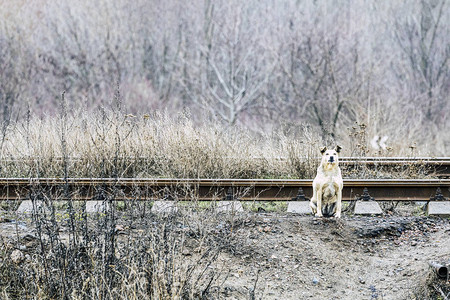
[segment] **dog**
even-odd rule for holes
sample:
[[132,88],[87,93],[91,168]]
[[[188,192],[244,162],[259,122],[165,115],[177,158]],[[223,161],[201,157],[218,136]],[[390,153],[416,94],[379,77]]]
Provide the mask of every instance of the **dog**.
[[314,215],[317,217],[323,217],[321,216],[340,218],[341,216],[343,181],[341,171],[338,165],[339,161],[338,154],[342,148],[339,145],[333,150],[329,150],[325,147],[321,147],[320,151],[322,154],[321,162],[317,170],[317,174],[313,182],[313,195],[310,202],[310,206]]

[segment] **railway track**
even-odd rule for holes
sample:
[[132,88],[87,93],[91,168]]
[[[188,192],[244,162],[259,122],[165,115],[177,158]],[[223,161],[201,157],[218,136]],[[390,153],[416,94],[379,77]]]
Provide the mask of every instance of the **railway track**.
[[[70,178],[66,180],[59,178],[33,178],[29,179],[3,178],[0,182],[0,200],[14,200],[47,199],[64,200],[70,199],[77,200],[102,200],[106,199],[119,200],[164,200],[187,201],[195,200],[204,201],[236,200],[249,201],[280,201],[301,200],[312,196],[312,180],[254,179],[146,179],[124,178],[117,179],[105,178]],[[428,179],[354,180],[349,179],[344,180],[343,201],[349,201],[354,200],[364,194],[364,188],[376,201],[428,201],[434,197],[441,198],[450,198],[450,179]]]

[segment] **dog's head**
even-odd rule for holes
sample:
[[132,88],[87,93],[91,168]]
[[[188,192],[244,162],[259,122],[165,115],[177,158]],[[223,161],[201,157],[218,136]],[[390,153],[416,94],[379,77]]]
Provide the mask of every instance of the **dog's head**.
[[338,155],[341,149],[343,149],[339,146],[336,146],[336,148],[332,150],[331,149],[327,149],[327,147],[322,147],[321,146],[320,151],[322,154],[322,164],[325,168],[327,166],[332,168],[333,167],[338,165],[339,159]]

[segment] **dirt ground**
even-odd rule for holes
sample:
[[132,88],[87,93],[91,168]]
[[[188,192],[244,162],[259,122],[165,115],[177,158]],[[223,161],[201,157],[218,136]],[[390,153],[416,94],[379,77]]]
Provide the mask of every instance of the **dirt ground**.
[[248,289],[253,287],[258,276],[255,290],[257,299],[412,299],[418,287],[424,285],[430,271],[428,264],[430,260],[450,260],[450,220],[421,217],[350,217],[346,216],[340,220],[318,219],[308,216],[265,214],[245,224],[235,232],[247,242],[239,255],[224,255],[220,258],[227,264],[233,266],[232,275],[228,283],[229,297],[235,299],[244,299]]
[[[225,223],[215,222],[208,230],[208,235],[221,234],[226,230],[231,237],[232,245],[223,249],[214,264],[210,266],[223,274],[211,289],[211,299],[385,299],[420,299],[419,292],[426,284],[431,272],[428,261],[450,261],[450,218],[444,218],[420,216],[386,215],[378,217],[366,217],[347,215],[338,220],[275,212],[271,213],[246,212]],[[27,223],[0,222],[0,233],[3,237],[17,234],[27,236]],[[183,255],[185,260],[195,260],[194,249],[199,245],[194,240],[189,243]],[[440,282],[449,285],[444,280]]]

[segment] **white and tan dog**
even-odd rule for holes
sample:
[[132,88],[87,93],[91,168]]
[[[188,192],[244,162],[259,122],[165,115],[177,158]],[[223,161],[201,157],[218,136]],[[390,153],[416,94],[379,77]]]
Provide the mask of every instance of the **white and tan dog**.
[[316,217],[323,217],[321,216],[341,218],[343,180],[342,179],[341,171],[338,165],[339,161],[338,154],[342,148],[339,145],[333,150],[329,150],[325,147],[320,148],[320,152],[322,153],[322,159],[317,171],[317,175],[313,182],[313,195],[310,202],[310,206]]

